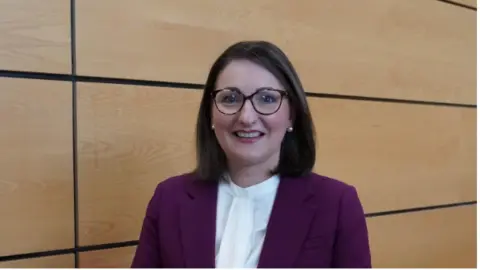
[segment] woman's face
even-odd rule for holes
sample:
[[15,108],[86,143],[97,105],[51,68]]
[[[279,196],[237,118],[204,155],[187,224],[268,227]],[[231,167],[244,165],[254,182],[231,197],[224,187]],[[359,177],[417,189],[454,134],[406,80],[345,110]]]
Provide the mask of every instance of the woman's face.
[[[221,112],[217,106],[212,105],[212,122],[216,136],[231,165],[249,166],[257,164],[265,164],[273,168],[277,165],[282,141],[288,128],[292,126],[292,122],[290,118],[290,105],[287,98],[280,96],[278,92],[266,90],[261,92],[245,102],[241,110],[234,114],[228,115]],[[240,92],[233,91],[223,92],[216,97],[217,103],[224,112],[234,112],[241,104],[242,94],[248,97],[259,89],[271,88],[286,91],[280,83],[268,70],[252,62],[245,60],[235,60],[226,66],[217,79],[216,89],[236,89]],[[274,110],[281,100],[281,105],[277,111],[270,115],[262,115],[253,108],[252,100],[257,105],[257,109],[270,112]]]

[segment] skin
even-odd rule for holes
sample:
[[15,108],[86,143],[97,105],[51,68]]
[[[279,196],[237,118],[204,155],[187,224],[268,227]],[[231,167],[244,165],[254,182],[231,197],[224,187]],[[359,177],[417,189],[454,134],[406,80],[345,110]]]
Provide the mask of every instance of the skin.
[[[293,124],[290,116],[290,104],[285,97],[280,108],[274,115],[262,115],[257,113],[250,101],[247,101],[241,111],[233,115],[226,115],[217,110],[216,106],[212,106],[212,121],[217,140],[227,156],[230,176],[237,185],[244,187],[255,185],[269,178],[269,170],[273,169],[278,164],[281,144],[287,130]],[[238,87],[244,95],[248,96],[260,87],[270,87],[281,90],[285,89],[270,71],[254,63],[246,60],[238,60],[230,62],[217,78],[216,89],[228,87]],[[253,143],[243,143],[232,133],[239,130],[256,130],[264,133],[264,137]]]

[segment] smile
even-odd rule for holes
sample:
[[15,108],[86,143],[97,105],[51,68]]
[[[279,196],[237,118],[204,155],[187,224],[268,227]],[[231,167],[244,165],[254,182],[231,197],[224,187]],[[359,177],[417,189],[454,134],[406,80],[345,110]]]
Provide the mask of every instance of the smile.
[[238,132],[234,132],[234,135],[240,138],[255,138],[260,137],[264,135],[262,132],[256,131],[251,132],[237,131]]

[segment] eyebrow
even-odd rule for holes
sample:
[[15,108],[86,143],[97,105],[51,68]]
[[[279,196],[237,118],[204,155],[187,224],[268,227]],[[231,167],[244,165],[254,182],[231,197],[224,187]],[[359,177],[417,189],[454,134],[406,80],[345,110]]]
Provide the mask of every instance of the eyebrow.
[[[282,88],[278,88],[269,86],[264,86],[256,88],[252,89],[255,90],[252,92],[256,92],[260,90],[271,90],[282,91],[286,91],[286,90]],[[234,86],[226,86],[224,87],[218,88],[213,91],[215,91],[228,89],[233,90],[235,90],[243,93],[241,89],[241,88]]]

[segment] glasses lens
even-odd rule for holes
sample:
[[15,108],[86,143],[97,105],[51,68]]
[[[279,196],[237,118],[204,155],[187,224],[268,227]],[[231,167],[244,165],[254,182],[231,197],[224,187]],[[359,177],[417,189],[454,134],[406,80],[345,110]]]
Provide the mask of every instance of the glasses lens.
[[259,92],[253,97],[253,102],[255,107],[260,113],[265,114],[269,114],[273,113],[278,109],[280,105],[282,100],[282,96],[280,92],[272,90],[263,90]]
[[243,95],[235,91],[227,89],[226,89],[217,93],[215,97],[215,102],[217,106],[220,111],[226,114],[232,114],[237,112],[241,107],[243,103],[243,99],[244,99]]

